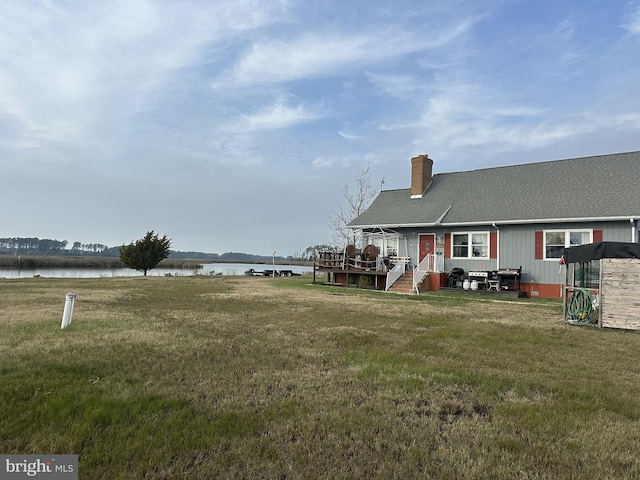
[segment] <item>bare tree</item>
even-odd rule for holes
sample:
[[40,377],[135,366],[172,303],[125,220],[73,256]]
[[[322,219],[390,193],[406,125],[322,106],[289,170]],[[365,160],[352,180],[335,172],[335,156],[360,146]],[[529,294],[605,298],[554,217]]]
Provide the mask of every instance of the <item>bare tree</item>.
[[359,173],[355,175],[355,182],[354,191],[350,190],[348,185],[343,186],[342,193],[345,200],[345,204],[341,205],[338,211],[333,211],[333,216],[328,220],[329,234],[329,243],[336,247],[343,247],[350,244],[356,244],[357,239],[355,231],[347,227],[347,225],[365,211],[371,204],[380,191],[372,184],[370,176],[370,166],[368,163]]

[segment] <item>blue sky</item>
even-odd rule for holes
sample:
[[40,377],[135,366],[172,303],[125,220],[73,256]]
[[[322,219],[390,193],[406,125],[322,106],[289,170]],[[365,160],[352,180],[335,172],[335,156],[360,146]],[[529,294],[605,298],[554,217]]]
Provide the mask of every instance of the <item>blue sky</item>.
[[287,256],[328,240],[327,221],[343,202],[341,191],[369,163],[373,184],[385,177],[384,189],[408,188],[411,157],[425,152],[434,160],[436,173],[600,154],[640,150],[640,1],[550,0],[323,1],[267,0],[114,0],[109,2],[4,0],[0,5],[0,166],[2,171],[0,236],[38,237],[115,246],[140,238],[150,228],[173,239],[174,249],[222,253],[230,251]]

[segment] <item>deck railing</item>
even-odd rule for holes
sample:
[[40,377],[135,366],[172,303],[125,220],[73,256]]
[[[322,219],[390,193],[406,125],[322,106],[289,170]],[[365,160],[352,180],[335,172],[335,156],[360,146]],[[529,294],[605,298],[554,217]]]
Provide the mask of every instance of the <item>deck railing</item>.
[[326,269],[338,269],[347,271],[351,270],[358,271],[372,271],[383,272],[387,270],[389,262],[389,257],[378,256],[371,258],[359,253],[352,255],[348,255],[346,251],[342,252],[318,252],[315,261],[315,265],[319,270]]
[[352,256],[348,257],[348,269],[353,269],[376,270],[383,270],[383,268],[379,268],[379,262],[378,258],[371,260],[365,260],[359,255],[351,257]]
[[318,252],[316,260],[316,266],[320,268],[327,268],[329,269],[336,268],[345,269],[345,257],[344,253],[340,252],[335,252],[331,251],[329,252]]

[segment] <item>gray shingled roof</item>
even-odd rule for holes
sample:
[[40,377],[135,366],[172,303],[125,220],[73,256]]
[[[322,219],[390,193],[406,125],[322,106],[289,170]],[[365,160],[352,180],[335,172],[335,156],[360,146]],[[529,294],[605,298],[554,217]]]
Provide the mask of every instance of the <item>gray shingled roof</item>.
[[640,218],[640,152],[626,153],[508,166],[461,172],[436,174],[422,198],[411,198],[410,189],[382,191],[369,208],[348,225],[355,228],[433,225],[451,207],[439,223],[443,225],[451,225],[504,223],[536,223],[547,221],[586,219]]

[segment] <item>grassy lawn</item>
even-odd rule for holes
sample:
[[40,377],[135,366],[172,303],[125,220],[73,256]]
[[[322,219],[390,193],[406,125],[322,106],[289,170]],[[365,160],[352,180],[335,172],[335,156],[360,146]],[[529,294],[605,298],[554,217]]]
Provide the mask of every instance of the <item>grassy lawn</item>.
[[[481,297],[433,292],[413,297],[310,285],[309,277],[286,279],[196,276],[83,279],[0,279],[0,453],[78,453],[82,479],[182,478],[313,479],[571,479],[640,478],[640,335],[634,332],[565,326],[561,321],[561,302],[526,300],[495,302]],[[59,330],[66,292],[78,294],[71,328]]]

